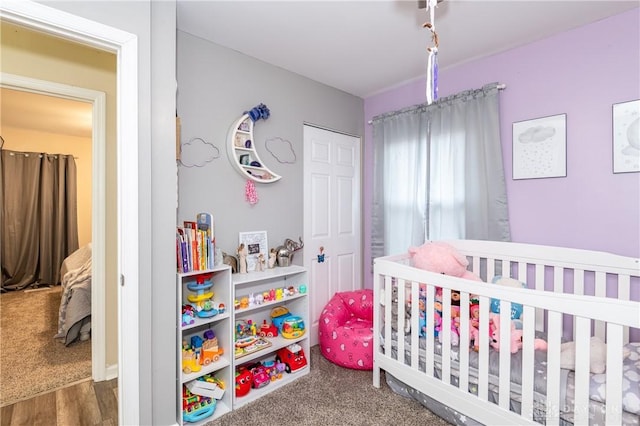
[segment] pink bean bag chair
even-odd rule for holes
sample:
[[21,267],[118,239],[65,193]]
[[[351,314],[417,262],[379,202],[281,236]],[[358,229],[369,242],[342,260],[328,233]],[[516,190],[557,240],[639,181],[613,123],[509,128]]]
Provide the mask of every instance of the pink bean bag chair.
[[319,341],[322,355],[331,362],[347,368],[362,370],[373,370],[373,291],[369,289],[352,291],[337,292],[327,304],[322,311],[319,322]]

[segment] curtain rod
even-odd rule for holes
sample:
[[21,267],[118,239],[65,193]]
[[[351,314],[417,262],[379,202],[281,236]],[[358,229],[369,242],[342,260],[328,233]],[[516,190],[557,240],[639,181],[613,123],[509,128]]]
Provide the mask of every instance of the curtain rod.
[[[33,153],[29,153],[21,152],[17,154],[23,155],[27,157],[28,157],[33,154],[34,155],[38,155],[40,159],[41,158],[45,155],[50,156],[55,156],[53,157],[62,156],[70,156],[70,154],[51,154]],[[17,155],[16,154],[15,152],[10,152],[9,155],[13,156]],[[73,156],[74,159],[79,159],[79,157]]]
[[[497,84],[496,87],[498,90],[502,90],[506,89],[506,84],[504,84],[500,83],[502,84]],[[370,120],[366,123],[370,125],[374,122],[371,120]]]

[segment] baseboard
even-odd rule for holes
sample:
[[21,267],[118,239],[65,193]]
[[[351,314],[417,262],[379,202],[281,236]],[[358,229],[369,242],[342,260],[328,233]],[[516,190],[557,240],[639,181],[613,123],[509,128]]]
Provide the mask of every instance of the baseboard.
[[119,365],[115,364],[107,367],[105,373],[105,380],[110,380],[118,377],[118,366]]

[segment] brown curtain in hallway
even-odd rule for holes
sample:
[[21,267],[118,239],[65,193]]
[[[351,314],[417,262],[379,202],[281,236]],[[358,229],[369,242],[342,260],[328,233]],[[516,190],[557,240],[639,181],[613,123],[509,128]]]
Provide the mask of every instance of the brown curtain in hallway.
[[55,155],[43,153],[31,153],[2,150],[0,160],[0,185],[2,189],[1,238],[2,291],[15,290],[47,284],[56,284],[60,282],[60,267],[64,259],[78,248],[77,211],[77,177],[75,161],[72,155]]

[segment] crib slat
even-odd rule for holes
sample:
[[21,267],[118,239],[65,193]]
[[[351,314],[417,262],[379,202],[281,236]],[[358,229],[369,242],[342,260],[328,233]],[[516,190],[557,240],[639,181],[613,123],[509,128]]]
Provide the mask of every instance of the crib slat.
[[575,384],[574,407],[574,424],[580,425],[583,424],[588,424],[589,416],[589,389],[590,373],[589,369],[590,359],[590,336],[591,322],[588,318],[578,317],[575,320],[576,325],[574,339],[576,345],[575,348]]
[[574,289],[573,293],[577,295],[584,295],[584,275],[585,271],[582,269],[575,269],[574,272]]
[[478,396],[481,400],[486,401],[488,400],[488,376],[489,370],[488,366],[489,338],[489,298],[485,296],[479,296],[480,314],[480,322],[479,329],[480,341],[478,359]]
[[[545,280],[544,279],[544,272],[545,266],[542,264],[535,264],[535,289],[539,291],[545,291],[544,284]],[[536,331],[544,331],[544,311],[541,309],[536,309]]]
[[451,377],[450,373],[451,369],[451,320],[452,322],[451,313],[451,290],[448,288],[443,288],[442,297],[442,325],[440,333],[441,338],[441,359],[442,367],[441,365],[442,375],[441,379],[444,383],[451,384]]
[[[469,375],[469,350],[461,348],[470,348],[469,335],[469,309],[460,309],[460,321],[459,364],[459,388],[464,391],[468,391]],[[461,292],[460,306],[469,306],[469,294],[465,292]]]
[[554,311],[548,311],[548,342],[547,365],[546,422],[547,425],[559,423],[559,415],[560,405],[559,400],[560,378],[558,373],[560,370],[560,345],[562,329],[562,314]]
[[500,407],[509,410],[510,403],[511,363],[511,320],[510,316],[511,308],[511,303],[501,299],[500,304],[500,333],[499,374],[499,392],[498,403]]
[[384,297],[385,301],[384,312],[385,312],[384,317],[385,318],[384,325],[384,338],[385,336],[384,344],[385,352],[390,358],[392,355],[392,327],[392,312],[392,287],[393,285],[391,276],[387,275],[384,280]]
[[435,361],[434,352],[435,347],[434,334],[434,317],[435,295],[435,288],[431,285],[427,285],[427,300],[426,304],[427,310],[427,318],[428,330],[426,338],[426,363],[425,374],[429,377],[434,377],[434,359]]
[[405,364],[405,331],[404,333],[406,319],[405,318],[405,303],[406,299],[405,292],[407,281],[403,279],[399,279],[397,283],[397,322],[396,326],[397,332],[397,358],[401,363]]
[[[521,415],[530,420],[534,419],[533,418],[534,376],[534,352],[530,351],[524,351],[522,355],[522,383],[521,402],[522,406],[521,411]],[[533,341],[535,333],[535,309],[525,305],[523,309],[522,319],[523,323],[523,338],[525,342]]]
[[622,326],[611,323],[607,323],[607,353],[606,376],[606,424],[622,424],[622,376],[623,354],[623,339]]
[[497,275],[507,277],[505,276],[510,276],[510,272],[508,268],[509,263],[507,260],[503,259],[497,259],[496,262],[496,269],[495,274]]
[[[631,300],[631,280],[629,275],[618,275],[618,300]],[[629,329],[625,327],[623,330],[623,341],[625,344],[629,343]]]
[[491,282],[491,281],[495,275],[495,259],[493,258],[487,258],[487,282]]
[[554,277],[553,281],[554,289],[553,291],[556,293],[563,293],[564,291],[564,278],[563,276],[564,272],[564,268],[560,267],[554,267],[553,269],[554,273]]
[[[606,297],[606,274],[602,272],[595,272],[595,296],[600,297]],[[595,336],[600,337],[604,342],[605,338],[605,323],[601,321],[595,321],[594,334]]]
[[474,256],[472,259],[472,270],[475,274],[479,276],[481,275],[480,272],[481,268],[480,267],[480,261],[481,261],[479,256]]
[[518,274],[517,279],[522,282],[527,283],[527,263],[525,262],[518,262],[518,266],[517,271],[518,269]]
[[420,317],[419,302],[419,283],[413,281],[411,284],[411,334],[411,366],[414,371],[419,371],[419,340],[420,334],[419,321],[415,320]]
[[[578,295],[584,295],[584,269],[574,269],[574,281],[573,294]],[[567,337],[571,339],[575,339],[576,333],[576,329],[577,325],[576,320],[579,317],[573,316],[573,324],[571,332],[571,336]]]

